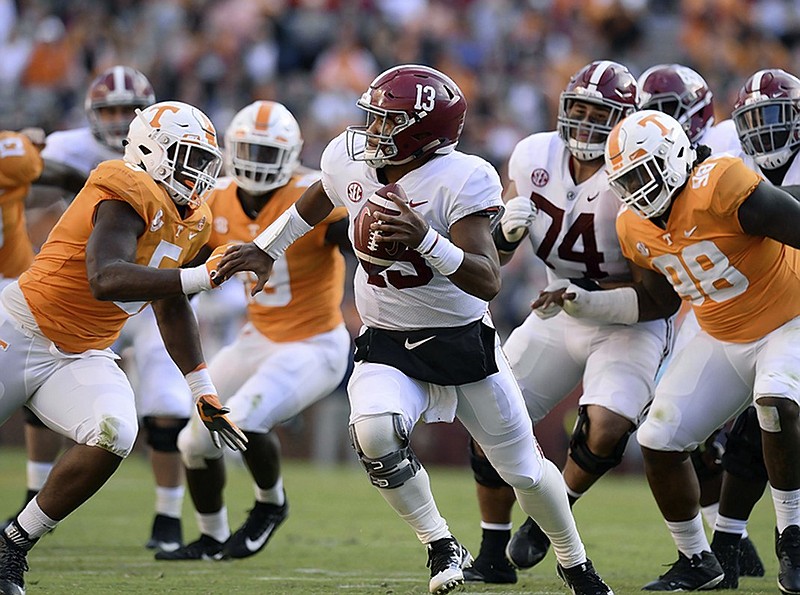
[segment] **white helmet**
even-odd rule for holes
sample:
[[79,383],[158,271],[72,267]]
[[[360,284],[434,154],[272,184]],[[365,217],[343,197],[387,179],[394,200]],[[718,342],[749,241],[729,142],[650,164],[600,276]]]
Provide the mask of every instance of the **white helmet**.
[[671,116],[655,110],[642,110],[627,117],[614,128],[609,136],[605,151],[605,160],[611,188],[623,202],[644,218],[658,217],[666,211],[676,191],[684,185],[693,166],[696,156],[683,126]]
[[188,205],[195,209],[203,203],[213,189],[222,164],[222,156],[218,146],[215,128],[208,117],[200,110],[190,105],[175,101],[157,103],[142,110],[136,110],[136,116],[130,125],[125,143],[124,160],[141,167],[157,182],[162,184],[177,205]]
[[303,141],[298,123],[286,107],[277,102],[258,100],[240,110],[233,118],[225,133],[225,160],[226,172],[234,178],[240,187],[249,192],[260,194],[285,185],[299,164],[299,155],[303,145]]

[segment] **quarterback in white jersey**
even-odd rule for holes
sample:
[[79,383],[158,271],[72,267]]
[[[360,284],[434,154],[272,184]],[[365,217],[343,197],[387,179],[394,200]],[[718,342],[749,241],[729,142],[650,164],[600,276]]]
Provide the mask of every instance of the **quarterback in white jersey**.
[[431,593],[447,593],[460,584],[473,557],[452,535],[434,500],[426,471],[410,447],[409,435],[417,421],[451,421],[457,416],[499,472],[514,488],[523,509],[537,520],[556,545],[559,573],[573,593],[601,595],[612,592],[595,571],[579,537],[558,470],[537,448],[522,396],[499,345],[487,314],[489,301],[500,291],[499,261],[490,235],[490,218],[502,207],[500,178],[484,160],[454,151],[464,123],[466,100],[451,78],[427,66],[407,65],[390,68],[375,79],[357,104],[368,114],[367,126],[353,126],[330,143],[322,157],[323,182],[311,186],[290,209],[251,243],[230,247],[219,264],[218,275],[224,279],[241,270],[255,271],[259,279],[253,291],[259,291],[271,274],[273,263],[294,240],[307,233],[339,204],[349,211],[351,241],[363,249],[358,221],[374,192],[388,183],[398,183],[410,200],[388,193],[397,214],[382,213],[369,223],[370,242],[399,242],[404,248],[383,272],[355,273],[356,303],[365,326],[356,341],[355,368],[348,385],[351,439],[373,485],[427,547]]
[[[638,91],[635,79],[622,64],[597,60],[576,72],[561,96],[557,131],[533,134],[517,143],[508,163],[510,184],[506,191],[507,209],[495,234],[502,261],[506,263],[527,234],[535,254],[547,265],[549,284],[543,294],[574,284],[597,289],[598,283],[616,285],[631,282],[632,272],[621,252],[614,225],[620,204],[609,188],[603,165],[603,150],[610,128],[637,107]],[[652,397],[656,373],[669,346],[671,323],[665,319],[633,324],[608,324],[574,318],[558,307],[534,304],[534,311],[510,334],[504,348],[535,425],[582,383],[577,422],[570,441],[569,455],[563,473],[571,505],[602,476],[621,461],[629,436],[635,430]],[[480,450],[473,444],[471,460],[477,486],[483,536],[480,554],[467,574],[467,580],[497,583],[517,581],[514,568],[530,568],[544,558],[550,542],[531,518],[511,538],[511,490],[491,468]]]

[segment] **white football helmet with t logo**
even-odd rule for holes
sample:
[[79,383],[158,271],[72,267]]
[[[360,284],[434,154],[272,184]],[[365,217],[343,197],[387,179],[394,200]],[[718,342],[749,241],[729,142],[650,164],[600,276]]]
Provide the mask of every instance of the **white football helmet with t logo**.
[[218,146],[215,128],[208,117],[200,110],[190,105],[175,101],[157,103],[142,110],[136,110],[136,116],[130,125],[125,143],[124,160],[141,167],[151,175],[155,181],[163,185],[176,204],[197,207],[204,202],[213,189],[222,164],[222,156]]
[[686,181],[697,156],[682,125],[671,116],[655,110],[642,110],[627,117],[612,130],[605,148],[605,160],[611,188],[624,203],[644,218],[658,217],[666,211],[675,193]]
[[240,187],[249,192],[260,194],[285,185],[299,164],[299,155],[303,145],[303,141],[298,123],[288,109],[280,103],[270,101],[258,100],[245,107],[235,115],[225,133],[225,164],[227,174],[234,177]]

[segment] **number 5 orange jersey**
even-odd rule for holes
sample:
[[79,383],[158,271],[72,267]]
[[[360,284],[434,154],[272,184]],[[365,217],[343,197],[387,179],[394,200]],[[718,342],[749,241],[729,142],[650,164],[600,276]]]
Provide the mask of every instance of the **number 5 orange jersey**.
[[0,276],[11,278],[18,277],[33,262],[34,254],[27,232],[25,217],[25,200],[30,189],[31,183],[39,177],[42,171],[43,163],[38,151],[27,137],[21,134],[12,132],[0,132]]
[[748,235],[741,228],[737,214],[739,208],[762,180],[738,158],[718,157],[709,159],[694,168],[683,190],[674,198],[665,230],[627,208],[620,212],[617,222],[618,235],[625,256],[640,266],[660,272],[666,276],[682,299],[691,302],[701,328],[717,339],[730,342],[743,343],[757,340],[800,314],[800,265],[794,249],[770,238]]
[[85,260],[87,243],[92,231],[94,214],[99,203],[105,200],[121,200],[131,205],[146,224],[145,232],[138,238],[135,262],[140,265],[161,268],[176,268],[192,259],[210,237],[210,211],[207,205],[186,212],[186,217],[182,218],[173,200],[143,169],[120,160],[102,162],[91,174],[84,187],[55,226],[30,269],[20,277],[20,286],[41,331],[61,349],[77,353],[92,349],[104,349],[115,341],[125,321],[144,307],[142,302],[121,303],[97,300],[91,294]]

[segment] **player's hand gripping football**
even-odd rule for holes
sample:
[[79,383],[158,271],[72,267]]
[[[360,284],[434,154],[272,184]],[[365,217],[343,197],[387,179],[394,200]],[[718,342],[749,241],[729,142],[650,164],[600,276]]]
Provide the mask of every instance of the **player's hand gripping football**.
[[207,394],[198,398],[196,404],[200,418],[210,433],[216,447],[221,449],[221,442],[233,450],[246,451],[248,439],[244,434],[226,415],[230,410],[220,403],[217,396],[212,394]]
[[398,215],[380,212],[376,216],[379,220],[371,224],[371,229],[381,231],[380,235],[375,240],[381,243],[388,242],[400,242],[413,249],[419,246],[427,231],[429,226],[426,220],[421,217],[410,205],[413,201],[406,202],[403,198],[390,191],[386,196],[394,202],[400,212]]
[[249,271],[256,275],[257,279],[251,290],[251,295],[254,296],[263,289],[270,277],[273,268],[274,260],[252,242],[230,246],[217,265],[215,282],[221,283],[239,272]]

